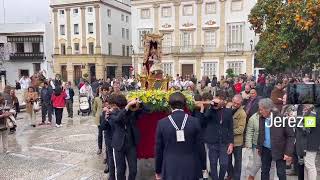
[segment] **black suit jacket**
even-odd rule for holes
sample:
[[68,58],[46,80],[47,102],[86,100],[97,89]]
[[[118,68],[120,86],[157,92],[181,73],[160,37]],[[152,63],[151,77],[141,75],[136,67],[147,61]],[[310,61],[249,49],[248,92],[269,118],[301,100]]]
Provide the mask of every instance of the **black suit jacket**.
[[[202,160],[201,157],[205,157],[205,152],[201,135],[201,129],[199,119],[189,116],[184,129],[185,142],[177,142],[176,135],[176,130],[171,123],[168,117],[164,118],[160,120],[157,126],[156,141],[156,153],[155,166],[157,174],[161,174],[163,179],[168,180],[193,180],[198,179],[202,176],[202,172],[205,168],[205,160]],[[181,111],[177,111],[172,114],[173,120],[180,129],[186,112]]]
[[111,122],[109,117],[108,120],[105,118],[105,113],[107,112],[103,111],[100,117],[100,128],[104,131],[105,141],[108,146],[111,145],[112,139],[112,130],[111,126],[112,128]]
[[139,115],[145,112],[149,112],[149,110],[143,103],[139,106],[142,108],[136,111],[129,111],[131,110],[126,111],[125,109],[118,110],[110,114],[110,122],[112,130],[112,140],[111,145],[115,150],[120,151],[122,150],[125,144],[126,140],[126,136],[128,136],[128,132],[131,132],[132,139],[131,139],[134,146],[135,144],[135,146],[139,143],[140,135],[139,129],[137,128],[136,123],[139,117]]

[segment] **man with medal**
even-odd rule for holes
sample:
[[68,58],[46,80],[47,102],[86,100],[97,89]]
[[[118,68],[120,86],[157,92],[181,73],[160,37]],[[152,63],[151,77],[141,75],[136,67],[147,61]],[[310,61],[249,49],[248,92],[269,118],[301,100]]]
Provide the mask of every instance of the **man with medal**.
[[183,111],[186,105],[186,98],[182,93],[176,92],[169,96],[169,103],[173,113],[167,117],[160,120],[157,126],[156,139],[156,155],[155,162],[156,180],[197,180],[202,178],[202,170],[204,170],[206,166],[205,159],[205,152],[202,141],[200,124],[199,119],[190,116]]

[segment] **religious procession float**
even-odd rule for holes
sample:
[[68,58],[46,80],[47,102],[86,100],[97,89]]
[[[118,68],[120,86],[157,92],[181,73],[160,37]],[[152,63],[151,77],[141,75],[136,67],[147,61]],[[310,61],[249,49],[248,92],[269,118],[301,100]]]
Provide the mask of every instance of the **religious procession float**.
[[[128,100],[132,100],[137,98],[141,100],[150,110],[150,112],[141,114],[138,121],[137,120],[137,125],[140,131],[140,135],[141,139],[137,147],[137,154],[139,159],[144,159],[153,158],[155,153],[155,139],[156,129],[158,121],[170,114],[170,110],[168,100],[170,95],[175,91],[169,89],[169,82],[171,81],[171,77],[167,76],[164,76],[162,68],[161,58],[162,56],[162,50],[161,46],[162,42],[162,35],[156,34],[146,34],[144,37],[144,57],[143,70],[142,74],[138,75],[139,79],[141,83],[141,90],[135,91],[130,92],[127,96]],[[186,96],[187,100],[187,105],[186,109],[187,111],[192,109],[194,105],[193,95],[187,91],[181,92]]]

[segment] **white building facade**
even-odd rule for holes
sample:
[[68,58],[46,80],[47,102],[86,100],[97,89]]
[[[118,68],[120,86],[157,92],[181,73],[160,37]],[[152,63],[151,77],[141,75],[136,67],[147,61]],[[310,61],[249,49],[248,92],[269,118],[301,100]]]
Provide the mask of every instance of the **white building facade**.
[[98,79],[125,75],[129,75],[129,70],[131,66],[131,23],[130,0],[119,1],[115,0],[103,0],[99,1],[93,0],[67,0],[63,1],[55,0],[51,0],[50,6],[52,9],[52,17],[54,36],[54,66],[55,73],[61,74],[64,79],[73,82],[78,81],[86,72],[90,78],[96,77]]
[[174,77],[178,74],[183,76],[194,74],[199,78],[206,75],[212,78],[212,74],[218,76],[225,75],[226,69],[232,68],[236,74],[253,74],[254,55],[253,50],[256,39],[254,32],[250,30],[250,25],[247,19],[251,9],[254,5],[256,1],[242,0],[176,0],[172,1],[168,0],[132,0],[132,41],[134,53],[132,59],[136,73],[141,73],[143,60],[143,35],[147,33],[159,33],[163,34],[162,50],[163,54],[162,62],[165,73]]
[[6,83],[11,86],[15,86],[15,81],[20,79],[23,76],[32,76],[35,72],[43,71],[48,78],[53,76],[52,65],[52,48],[50,39],[50,35],[51,37],[49,25],[41,24],[0,24],[0,45],[1,75],[4,75],[6,78]]

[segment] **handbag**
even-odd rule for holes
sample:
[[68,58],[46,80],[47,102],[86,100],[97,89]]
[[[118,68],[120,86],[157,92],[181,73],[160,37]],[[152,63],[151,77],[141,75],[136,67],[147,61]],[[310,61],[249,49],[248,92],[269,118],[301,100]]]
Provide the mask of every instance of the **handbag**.
[[37,101],[36,100],[33,104],[33,110],[36,111],[36,112],[40,110],[40,103]]
[[[9,128],[10,129],[15,127],[16,126],[15,123],[11,118],[11,116],[7,118],[7,128]],[[13,115],[12,117],[14,118]]]

